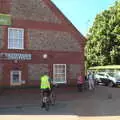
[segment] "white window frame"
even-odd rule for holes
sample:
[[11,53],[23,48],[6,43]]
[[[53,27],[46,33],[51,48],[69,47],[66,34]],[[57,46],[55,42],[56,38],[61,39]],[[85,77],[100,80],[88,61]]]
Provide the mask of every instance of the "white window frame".
[[[12,86],[21,85],[21,79],[22,71],[18,70],[14,70],[10,71],[10,85]],[[19,81],[15,83],[13,81],[13,76],[14,72],[18,72],[19,76]]]
[[[8,49],[24,49],[24,29],[20,28],[8,28]],[[18,42],[22,42],[21,45],[23,46],[19,47],[15,46],[16,45],[12,45],[12,48],[10,44],[10,38],[11,40],[10,35],[10,30],[11,30],[15,31],[13,30],[18,31],[22,31],[22,35],[20,39],[18,38],[16,38],[20,35],[18,35],[15,39],[13,36],[14,36],[15,32],[12,37],[13,37],[13,43],[14,44],[15,42],[14,41],[17,40],[22,40]]]
[[[66,84],[67,83],[66,76],[66,64],[53,64],[53,83],[59,83],[57,84],[62,83]],[[65,80],[63,81],[55,81],[55,75],[56,75],[55,71],[56,73],[55,68],[56,65],[64,65],[65,67],[65,74],[64,72],[65,76]],[[56,74],[60,74],[62,73],[58,73]]]

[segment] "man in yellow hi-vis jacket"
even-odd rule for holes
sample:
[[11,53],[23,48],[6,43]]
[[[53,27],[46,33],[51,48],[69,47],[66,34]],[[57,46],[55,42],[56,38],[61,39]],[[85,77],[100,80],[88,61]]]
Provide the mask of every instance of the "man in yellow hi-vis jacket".
[[[40,87],[42,95],[42,98],[46,93],[49,98],[51,92],[51,88],[49,78],[50,77],[46,74],[45,74],[41,76],[40,79]],[[44,107],[44,102],[42,100],[42,107]]]

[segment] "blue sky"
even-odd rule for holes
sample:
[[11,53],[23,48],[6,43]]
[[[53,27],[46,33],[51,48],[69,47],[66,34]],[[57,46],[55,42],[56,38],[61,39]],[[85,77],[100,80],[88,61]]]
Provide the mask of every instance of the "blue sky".
[[56,5],[64,14],[74,25],[83,35],[87,35],[85,34],[89,31],[88,30],[92,24],[96,15],[104,10],[109,8],[112,5],[114,5],[114,2],[117,0],[51,0],[52,2],[56,4]]

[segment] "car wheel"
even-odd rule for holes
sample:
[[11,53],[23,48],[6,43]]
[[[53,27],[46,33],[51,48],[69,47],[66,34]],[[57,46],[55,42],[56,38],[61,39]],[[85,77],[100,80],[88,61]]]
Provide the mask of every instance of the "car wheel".
[[100,78],[95,80],[98,82],[96,83],[100,84],[101,83],[101,79]]
[[108,85],[109,87],[113,87],[113,85],[114,85],[112,81],[110,81]]
[[109,86],[109,83],[104,83],[105,86]]

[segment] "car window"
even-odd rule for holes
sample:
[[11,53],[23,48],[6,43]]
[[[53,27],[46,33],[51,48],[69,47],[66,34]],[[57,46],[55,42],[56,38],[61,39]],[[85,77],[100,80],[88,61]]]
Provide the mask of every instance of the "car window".
[[109,77],[109,75],[106,75],[106,77]]
[[115,74],[112,72],[111,73],[107,73],[112,77],[114,77]]
[[99,74],[97,75],[104,76],[104,74],[103,74]]
[[120,79],[120,72],[119,72],[115,74],[115,78],[118,79]]

